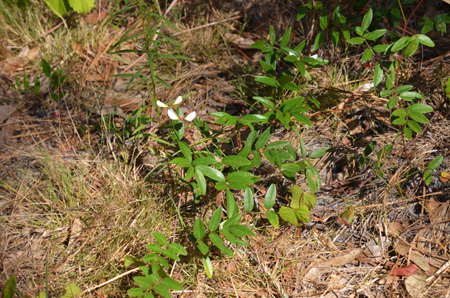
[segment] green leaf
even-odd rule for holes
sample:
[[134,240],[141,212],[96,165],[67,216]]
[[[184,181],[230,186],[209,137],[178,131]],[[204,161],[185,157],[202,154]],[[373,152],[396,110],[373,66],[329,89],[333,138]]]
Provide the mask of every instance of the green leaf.
[[278,81],[276,79],[264,76],[255,76],[255,81],[269,86],[276,87],[280,87],[280,85]]
[[192,165],[196,166],[200,165],[204,165],[206,166],[217,163],[217,160],[215,158],[211,157],[202,157],[195,159],[192,163]]
[[244,210],[248,212],[250,212],[253,210],[254,206],[254,199],[253,192],[252,188],[248,187],[245,189],[244,196]]
[[323,147],[319,148],[310,153],[309,157],[314,159],[315,158],[319,158],[325,155],[327,152],[331,147]]
[[146,246],[147,248],[148,249],[156,253],[161,253],[162,249],[161,245],[157,243],[151,243]]
[[200,193],[203,195],[206,195],[206,190],[207,186],[205,178],[202,172],[197,168],[196,167],[195,172],[196,180],[198,184],[200,189]]
[[3,294],[2,298],[13,298],[15,293],[16,286],[16,282],[17,280],[15,275],[14,275],[10,277],[6,283],[3,290]]
[[271,45],[274,45],[276,41],[276,37],[274,27],[271,25],[270,24],[269,31],[269,40]]
[[264,206],[267,210],[271,209],[274,205],[275,204],[277,189],[276,191],[276,186],[275,184],[271,184],[268,189],[266,193],[264,202]]
[[72,9],[78,13],[82,14],[85,13],[89,12],[91,9],[95,7],[95,3],[94,0],[68,0],[69,3]]
[[279,225],[279,218],[275,211],[271,210],[268,210],[266,213],[267,218],[270,223],[276,229],[278,229]]
[[367,11],[367,12],[363,18],[363,20],[361,26],[361,31],[364,33],[369,27],[372,21],[373,16],[373,12],[371,8]]
[[392,124],[397,125],[402,125],[406,124],[406,119],[401,117],[397,118],[396,117],[393,121],[392,119]]
[[169,277],[166,277],[161,280],[161,285],[163,285],[170,289],[177,290],[177,291],[181,291],[184,289],[180,283],[174,279],[173,279]]
[[[365,33],[364,36],[367,40],[373,41],[379,38],[384,35],[387,31],[386,29],[379,29],[374,31]],[[384,50],[383,51],[384,53]]]
[[423,100],[424,98],[422,94],[415,92],[409,91],[407,92],[403,92],[398,96],[402,97],[400,98],[407,101],[411,101],[415,99],[418,99]]
[[300,226],[299,225],[295,211],[292,209],[287,207],[281,206],[279,212],[280,217],[284,220],[296,226]]
[[305,206],[310,210],[314,209],[314,208],[317,202],[317,199],[314,193],[308,192],[309,193],[304,193],[303,198],[303,204],[301,204]]
[[429,120],[422,114],[414,111],[410,111],[408,115],[410,119],[411,119],[417,122],[424,124],[428,124],[429,122]]
[[153,232],[152,235],[158,243],[159,243],[163,246],[166,245],[167,241],[167,239],[162,233],[158,232]]
[[441,155],[437,157],[431,161],[430,162],[427,167],[427,169],[431,171],[431,170],[435,170],[436,168],[440,166],[443,160],[443,156]]
[[227,214],[228,218],[230,218],[239,213],[239,209],[232,193],[228,188],[226,191],[227,209]]
[[222,159],[222,163],[229,166],[238,166],[236,167],[246,166],[251,164],[250,160],[249,160],[246,158],[234,155],[230,155],[228,156],[227,156]]
[[422,34],[418,34],[417,37],[420,43],[425,45],[429,47],[434,47],[435,45],[433,41],[427,36]]
[[43,70],[43,72],[49,79],[51,76],[51,67],[49,63],[44,59],[42,57],[41,61],[41,65]]
[[185,248],[179,244],[177,243],[170,243],[167,248],[173,251],[178,254],[186,256],[187,254],[187,252]]
[[244,237],[248,235],[253,236],[255,235],[250,229],[242,225],[236,224],[235,225],[229,226],[228,229],[231,233],[237,237]]
[[294,209],[295,216],[296,216],[298,220],[299,220],[303,223],[308,223],[310,220],[309,209],[305,206],[301,206],[298,208]]
[[401,38],[395,42],[391,49],[392,52],[395,52],[400,50],[404,48],[405,47],[407,42],[409,41],[410,37],[409,37],[406,36]]
[[253,97],[254,100],[261,103],[270,109],[274,109],[275,108],[275,104],[271,101],[272,97],[261,97],[257,96]]
[[[419,40],[416,38],[411,40],[410,41],[407,45],[403,53],[403,54],[405,57],[409,57],[415,54],[418,49],[419,44]],[[415,36],[411,37],[414,38],[414,37]]]
[[413,131],[417,133],[422,133],[422,130],[419,124],[416,122],[412,120],[411,120],[407,122],[408,127]]
[[260,178],[256,177],[252,174],[248,172],[241,171],[237,171],[235,172],[229,173],[227,177],[227,182],[230,188],[239,189],[245,189],[247,185],[252,184],[260,180]]
[[300,202],[303,196],[304,192],[301,187],[300,187],[297,185],[292,185],[289,190],[291,203],[290,204],[294,209],[299,207],[300,206]]
[[211,241],[218,249],[222,251],[223,247],[224,249],[224,244],[222,239],[218,234],[214,233],[210,233],[208,236]]
[[424,175],[424,179],[426,187],[427,186],[431,184],[432,180],[433,177],[431,172],[429,170],[425,170]]
[[210,232],[214,232],[215,231],[219,228],[221,220],[222,220],[222,207],[219,207],[214,213],[210,220],[209,225],[208,223],[208,228]]
[[138,276],[133,277],[133,279],[137,284],[144,289],[151,289],[153,286],[154,282],[148,277]]
[[143,294],[143,289],[141,288],[132,288],[128,290],[127,289],[127,293],[131,296],[136,297],[141,297]]
[[208,251],[209,251],[209,247],[204,241],[200,240],[198,240],[197,243],[197,247],[199,250],[203,255],[207,255]]
[[255,145],[255,149],[257,149],[257,150],[261,149],[269,142],[271,135],[271,127],[268,127],[260,136],[256,142]]
[[306,173],[307,182],[309,187],[312,192],[315,192],[317,189],[317,178],[311,169],[307,169],[305,175]]
[[285,32],[280,43],[280,48],[283,48],[287,46],[288,45],[291,34],[292,27],[290,25],[287,30]]
[[331,37],[333,45],[336,48],[338,46],[339,40],[339,31],[335,29],[332,29],[331,32]]
[[201,219],[197,217],[195,222],[193,231],[194,237],[198,240],[202,239],[205,235],[205,227]]
[[353,38],[349,40],[348,41],[349,44],[358,45],[363,44],[364,42],[364,38],[362,37],[357,37]]
[[238,240],[228,229],[228,228],[226,229],[222,229],[221,232],[224,237],[230,242],[234,244],[236,244]]
[[379,85],[383,78],[383,71],[379,63],[375,66],[374,77],[374,87],[377,87]]
[[316,37],[314,42],[314,46],[313,51],[316,51],[320,46],[320,44],[322,44],[325,37],[325,35],[323,31],[322,31],[318,33]]
[[398,116],[396,117],[406,118],[406,117],[408,114],[406,110],[402,108],[395,110],[392,114],[392,116]]
[[339,216],[338,223],[343,224],[347,225],[345,226],[350,226],[351,222],[353,221],[355,214],[354,209],[351,207],[347,207],[345,211],[341,214]]
[[370,59],[373,55],[373,53],[371,49],[368,48],[364,50],[361,60],[362,63],[364,63]]
[[70,7],[68,1],[58,0],[46,0],[45,2],[51,10],[59,16],[61,17],[62,16],[66,14],[70,9]]
[[324,31],[327,29],[328,22],[327,17],[327,10],[326,12],[325,8],[322,8],[320,13],[319,22],[321,30]]
[[433,112],[433,108],[428,105],[420,103],[415,103],[417,104],[413,104],[407,107],[407,110],[410,112],[415,112],[424,114],[425,113]]
[[390,44],[378,44],[373,47],[374,52],[379,53],[383,53],[392,45]]
[[218,170],[209,166],[201,165],[197,165],[196,168],[197,169],[201,171],[203,175],[209,178],[220,182],[225,181],[225,178],[223,174]]
[[170,298],[172,297],[168,289],[164,286],[160,284],[153,287],[153,290],[165,298]]
[[304,5],[300,5],[299,9],[297,13],[297,21],[299,21],[306,15],[307,11],[307,7]]
[[[148,263],[151,262],[152,262],[158,259],[158,254],[154,253],[153,254],[147,255],[146,254],[143,258],[143,261]],[[145,264],[144,262],[143,264]]]
[[212,278],[213,274],[213,267],[211,261],[209,257],[205,257],[201,260],[203,260],[203,264],[205,269],[206,275],[209,277],[207,278]]
[[175,261],[180,261],[180,259],[177,254],[173,251],[168,249],[169,250],[165,250],[161,253],[165,256]]
[[290,144],[290,142],[288,141],[278,140],[280,141],[275,141],[271,143],[266,146],[266,149],[270,150],[279,149],[283,148]]
[[178,144],[181,151],[186,158],[191,162],[192,162],[192,152],[190,148],[185,142],[179,141],[178,140]]

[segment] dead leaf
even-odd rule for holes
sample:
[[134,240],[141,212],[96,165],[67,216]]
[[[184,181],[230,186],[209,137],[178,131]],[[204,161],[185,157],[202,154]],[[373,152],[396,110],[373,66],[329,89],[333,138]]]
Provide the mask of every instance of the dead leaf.
[[416,298],[423,298],[426,292],[426,276],[425,274],[420,272],[416,272],[416,273],[412,275],[407,277],[405,280],[405,286],[407,291],[410,295],[411,297]]
[[350,226],[350,225],[354,218],[355,213],[353,208],[352,207],[348,207],[342,214],[340,214],[337,220],[338,223],[342,225]]
[[403,223],[397,222],[387,222],[387,227],[389,234],[394,235],[392,236],[397,237],[399,236],[404,232],[405,228],[402,224]]
[[68,243],[68,247],[72,246],[74,242],[80,240],[80,237],[83,230],[83,225],[81,221],[77,218],[75,218],[71,226],[70,231],[70,238]]
[[445,172],[441,172],[440,180],[444,183],[446,183],[450,181],[450,173]]
[[103,11],[99,13],[95,12],[88,15],[85,18],[87,24],[96,24],[102,22],[108,14],[106,11]]
[[431,269],[429,265],[425,260],[427,260],[428,259],[415,249],[408,243],[404,240],[400,239],[394,248],[396,252],[403,256],[408,256],[412,262],[418,265],[422,270],[426,272],[430,272]]
[[6,62],[4,66],[3,67],[3,71],[7,73],[13,72],[21,68],[22,68],[31,61],[36,59],[38,56],[40,47],[37,47],[30,49],[28,47],[24,47],[20,53],[16,56],[9,59],[4,62]]
[[240,35],[235,34],[231,33],[227,33],[225,36],[228,41],[232,43],[238,47],[242,49],[251,49],[251,45],[255,43],[252,39],[248,38],[241,37]]
[[419,269],[417,265],[413,264],[410,264],[410,265],[403,267],[393,267],[389,274],[391,275],[398,276],[409,276],[411,275]]

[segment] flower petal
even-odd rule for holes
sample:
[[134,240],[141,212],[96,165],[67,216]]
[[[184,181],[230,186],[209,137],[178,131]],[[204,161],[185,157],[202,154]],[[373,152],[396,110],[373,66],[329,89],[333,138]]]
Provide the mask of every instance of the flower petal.
[[316,59],[319,57],[317,56],[319,55],[315,54],[311,56],[309,57],[311,58]]
[[176,105],[180,104],[183,100],[184,99],[180,96],[178,96],[173,104]]
[[158,100],[156,103],[158,107],[165,108],[166,108],[169,106],[164,103]]
[[185,120],[190,122],[195,119],[196,115],[196,112],[194,111],[190,113],[184,118]]
[[173,109],[168,109],[167,112],[170,119],[175,120],[180,120],[180,119],[176,113],[175,113]]

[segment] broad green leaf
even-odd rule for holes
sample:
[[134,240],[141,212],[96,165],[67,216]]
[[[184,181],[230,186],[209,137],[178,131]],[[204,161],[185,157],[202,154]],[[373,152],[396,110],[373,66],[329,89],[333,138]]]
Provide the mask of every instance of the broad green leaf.
[[378,44],[373,47],[374,52],[379,53],[383,53],[392,45],[390,44]]
[[358,45],[363,44],[364,42],[364,38],[362,37],[357,37],[353,38],[349,40],[348,41],[349,44]]
[[374,77],[374,87],[377,87],[379,85],[383,78],[383,71],[379,63],[375,66]]
[[143,257],[143,261],[147,263],[152,262],[158,259],[158,254],[154,253],[152,254],[146,255]]
[[350,207],[347,207],[345,211],[341,214],[340,214],[338,219],[338,223],[343,224],[349,227],[354,218],[355,214],[354,209]]
[[407,122],[408,127],[413,131],[417,133],[422,133],[422,130],[419,124],[416,122],[412,120],[411,120]]
[[143,294],[143,289],[141,288],[132,288],[128,290],[127,289],[127,294],[131,295],[129,296],[137,297],[141,297]]
[[215,158],[211,157],[202,157],[195,159],[192,163],[192,165],[196,166],[200,165],[204,165],[206,166],[217,163],[217,160]]
[[369,27],[372,21],[373,16],[373,12],[371,8],[367,11],[367,12],[363,18],[363,20],[361,26],[361,31],[364,33]]
[[261,149],[269,142],[271,135],[271,127],[268,127],[260,136],[257,140],[255,144],[255,149]]
[[177,254],[173,251],[168,249],[169,250],[165,250],[161,253],[165,256],[175,261],[180,261],[180,259]]
[[320,148],[319,148],[310,153],[310,155],[309,157],[314,159],[315,158],[319,158],[325,155],[327,152],[331,147],[322,147]]
[[214,213],[209,222],[208,227],[209,231],[212,232],[216,231],[219,227],[220,223],[222,219],[222,207],[219,207]]
[[222,239],[218,234],[214,233],[210,233],[208,236],[212,243],[220,250],[222,250],[224,246],[223,240]]
[[368,48],[364,50],[361,60],[362,63],[364,63],[370,59],[373,55],[372,49]]
[[276,87],[280,87],[280,85],[278,81],[276,79],[264,76],[255,76],[255,81],[269,86]]
[[201,165],[197,165],[196,168],[197,169],[201,171],[203,175],[216,181],[223,182],[221,181],[225,181],[225,178],[223,174],[218,170],[209,166]]
[[274,27],[271,25],[270,24],[269,31],[269,40],[272,45],[274,45],[276,41],[276,37]]
[[431,184],[432,180],[433,177],[431,172],[429,170],[425,170],[424,175],[424,179],[426,187],[427,186]]
[[78,13],[82,14],[85,13],[89,12],[91,9],[95,7],[95,3],[94,0],[68,0],[69,3],[72,9]]
[[207,278],[212,278],[213,274],[213,267],[211,261],[209,257],[205,257],[201,260],[203,260],[203,264],[205,269],[206,275],[209,277]]
[[287,207],[281,206],[279,212],[280,217],[284,220],[296,226],[300,226],[299,225],[295,211],[292,209]]
[[429,122],[429,120],[422,114],[415,111],[410,111],[408,115],[409,117],[410,118],[415,121],[424,124],[428,124]]
[[306,171],[306,176],[308,185],[311,191],[311,192],[315,192],[317,189],[317,179],[314,174],[312,170],[308,169]]
[[294,209],[295,217],[296,215],[297,219],[303,223],[308,223],[310,220],[309,209],[305,206],[301,206],[298,208]]
[[51,10],[55,13],[60,17],[66,14],[70,9],[70,7],[68,1],[58,0],[46,0],[45,2]]
[[408,114],[406,110],[402,108],[395,110],[392,114],[392,116],[398,116],[396,117],[406,118],[406,117]]
[[279,218],[275,211],[271,210],[268,210],[266,213],[267,218],[270,223],[276,229],[278,229],[279,225]]
[[167,241],[167,239],[162,233],[158,232],[152,232],[152,236],[154,237],[157,242],[163,246],[166,245]]
[[324,31],[327,29],[328,21],[327,16],[327,12],[325,8],[322,8],[320,13],[319,22],[321,30]]
[[204,241],[200,240],[198,240],[197,243],[197,247],[199,250],[203,255],[207,255],[208,251],[209,251],[209,247]]
[[15,294],[16,284],[16,282],[17,280],[15,275],[14,275],[10,277],[6,283],[3,290],[3,294],[2,298],[13,298]]
[[187,256],[187,252],[185,248],[179,244],[177,243],[170,243],[167,248],[173,251],[178,254]]
[[270,150],[279,149],[283,148],[290,144],[290,142],[288,141],[278,140],[280,141],[275,141],[271,143],[266,146],[266,149]]
[[401,38],[395,42],[391,49],[392,52],[395,52],[400,50],[404,48],[405,47],[407,42],[409,41],[410,37],[409,37],[406,36]]
[[221,232],[224,237],[230,242],[234,244],[238,243],[237,242],[237,238],[228,230],[228,228],[226,229],[222,229]]
[[49,79],[51,75],[51,67],[49,63],[44,59],[42,57],[41,61],[41,65],[43,70],[44,75],[45,74]]
[[244,196],[244,210],[248,212],[250,212],[253,210],[254,206],[254,199],[253,192],[252,188],[248,187],[245,189]]
[[197,217],[195,222],[193,231],[194,237],[198,240],[202,239],[205,235],[205,227],[201,219]]
[[407,110],[410,112],[425,113],[433,112],[433,108],[428,105],[420,103],[415,103],[417,104],[413,104],[407,107]]
[[148,249],[156,253],[160,253],[162,250],[162,248],[160,244],[156,243],[151,243],[146,246],[147,248]]
[[392,120],[392,124],[397,125],[402,125],[406,124],[406,119],[402,117],[397,117],[399,118],[396,118]]
[[74,283],[72,283],[65,287],[65,294],[60,298],[72,298],[77,296],[81,293],[80,288]]
[[430,162],[427,167],[427,169],[431,171],[431,170],[435,170],[436,168],[440,166],[443,160],[443,156],[441,155],[437,157],[431,161]]
[[322,31],[318,33],[316,37],[314,42],[314,46],[313,51],[316,51],[323,42],[323,41],[325,37],[325,35],[323,31]]
[[331,33],[331,37],[334,48],[336,48],[338,46],[339,40],[339,31],[335,29],[332,29]]
[[202,172],[197,168],[196,167],[195,172],[196,180],[198,184],[200,189],[200,193],[203,195],[206,195],[206,192],[207,186],[205,178]]
[[[385,29],[379,29],[374,31],[365,33],[364,36],[367,40],[373,41],[379,38],[385,34],[387,30]],[[384,52],[385,48],[383,51]]]
[[280,47],[283,48],[287,46],[288,45],[291,34],[292,27],[290,25],[287,30],[285,32],[280,43]]
[[227,214],[228,218],[230,218],[239,213],[239,209],[233,195],[231,191],[227,189],[226,192],[227,210]]
[[153,287],[153,290],[165,298],[170,298],[172,297],[168,289],[168,288],[163,285],[160,284]]
[[174,279],[173,279],[169,277],[166,277],[161,280],[161,284],[166,286],[167,288],[179,291],[181,291],[184,289],[180,283]]
[[420,43],[425,45],[429,47],[434,47],[435,45],[433,41],[427,36],[422,34],[418,34],[417,37]]
[[287,172],[297,173],[301,171],[301,169],[300,165],[293,163],[286,163],[282,165],[281,169],[284,170],[289,171]]
[[413,139],[412,138],[412,131],[409,127],[405,126],[404,125],[403,130],[404,134],[407,140]]
[[246,158],[234,155],[230,155],[228,156],[227,156],[222,159],[222,163],[229,166],[238,166],[236,167],[246,166],[251,164],[250,160],[249,160]]
[[253,236],[255,235],[250,229],[242,225],[236,224],[231,226],[227,229],[234,235],[238,237],[244,237],[248,235]]
[[304,192],[303,199],[303,205],[307,207],[309,210],[313,210],[317,202],[317,198],[316,197],[313,193],[309,192],[305,193]]
[[376,141],[371,141],[366,147],[363,153],[366,156],[370,155],[374,150],[376,145]]
[[264,206],[267,210],[271,209],[274,205],[275,204],[277,191],[276,186],[275,184],[271,184],[268,189],[266,193],[264,202]]
[[261,103],[270,109],[274,109],[275,108],[275,104],[270,100],[274,98],[266,97],[262,97],[257,96],[253,97],[254,100]]
[[407,92],[403,92],[399,95],[403,100],[410,101],[416,99],[418,99],[423,100],[424,98],[422,94],[415,92],[409,91]]
[[144,289],[150,289],[152,288],[154,283],[153,282],[150,278],[141,276],[136,276],[132,279]]
[[299,207],[301,202],[301,200],[303,197],[304,191],[297,185],[292,185],[289,190],[291,203],[290,204],[291,207],[294,208],[294,209]]
[[409,57],[414,55],[418,49],[419,44],[419,40],[416,38],[412,40],[411,40],[407,45],[403,53],[403,54],[405,57]]
[[299,9],[297,13],[297,21],[300,21],[306,14],[308,9],[307,8],[305,5],[300,5]]
[[389,73],[386,78],[386,88],[390,90],[395,86],[396,79],[396,75],[395,70],[392,64],[389,71]]

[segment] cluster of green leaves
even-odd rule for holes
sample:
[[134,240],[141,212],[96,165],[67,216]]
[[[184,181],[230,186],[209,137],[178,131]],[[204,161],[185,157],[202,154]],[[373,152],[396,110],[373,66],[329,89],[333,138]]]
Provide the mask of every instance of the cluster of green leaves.
[[233,257],[234,255],[233,251],[224,244],[224,238],[233,244],[247,246],[246,242],[240,238],[247,236],[254,236],[255,234],[248,228],[240,224],[241,215],[232,195],[231,191],[227,191],[227,201],[229,202],[227,220],[222,220],[223,209],[220,207],[215,211],[210,220],[207,227],[209,231],[206,231],[205,225],[200,218],[196,219],[193,229],[193,233],[189,236],[190,240],[194,243],[202,255],[202,258],[206,274],[210,279],[213,275],[213,269],[210,257],[211,251],[214,246],[218,250],[223,254],[227,256]]
[[432,19],[429,17],[424,17],[420,19],[418,23],[422,25],[423,25],[421,32],[422,34],[426,34],[428,33],[435,28],[435,29],[443,34],[447,32],[447,30],[446,25],[450,23],[450,14],[448,13],[446,14],[441,14],[437,15]]
[[432,171],[439,167],[441,164],[443,160],[443,156],[441,155],[438,156],[428,163],[428,164],[424,172],[424,182],[427,186],[431,184],[433,176],[432,175]]
[[176,243],[169,243],[166,237],[162,233],[154,232],[152,234],[156,241],[146,246],[152,253],[149,254],[143,257],[142,261],[134,257],[128,256],[125,259],[125,266],[137,265],[144,274],[144,276],[137,276],[133,277],[134,280],[141,288],[132,288],[128,290],[128,294],[134,297],[138,297],[153,298],[155,293],[156,293],[166,298],[172,297],[169,290],[183,290],[182,285],[177,281],[169,277],[166,271],[170,266],[166,258],[168,258],[174,261],[180,261],[179,255],[187,256],[187,252],[184,247]]

